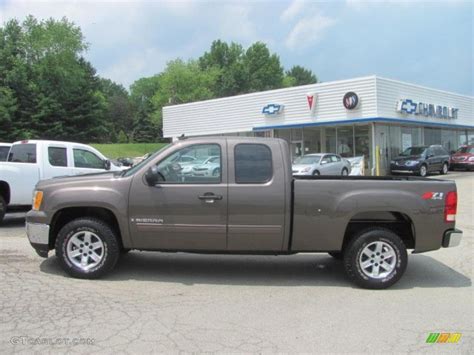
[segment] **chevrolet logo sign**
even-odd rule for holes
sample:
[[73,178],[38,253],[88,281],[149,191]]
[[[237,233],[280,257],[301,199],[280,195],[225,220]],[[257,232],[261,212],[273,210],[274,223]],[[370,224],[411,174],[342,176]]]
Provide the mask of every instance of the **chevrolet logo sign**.
[[284,105],[278,104],[269,104],[265,106],[264,106],[262,110],[262,114],[269,115],[274,115],[278,114],[282,112],[284,108]]

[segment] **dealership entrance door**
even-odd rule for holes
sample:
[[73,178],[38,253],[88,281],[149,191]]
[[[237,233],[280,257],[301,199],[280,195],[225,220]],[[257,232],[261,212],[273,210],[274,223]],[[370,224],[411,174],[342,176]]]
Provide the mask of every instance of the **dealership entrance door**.
[[291,144],[291,155],[293,162],[296,158],[300,157],[303,153],[303,141],[292,141]]

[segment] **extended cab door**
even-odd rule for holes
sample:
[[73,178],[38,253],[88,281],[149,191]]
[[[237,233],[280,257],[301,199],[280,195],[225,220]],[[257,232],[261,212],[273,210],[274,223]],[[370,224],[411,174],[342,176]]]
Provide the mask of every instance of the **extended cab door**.
[[[159,172],[160,180],[155,186],[149,186],[145,179],[146,170],[136,174],[133,179],[129,197],[129,220],[134,248],[140,248],[166,250],[226,250],[228,194],[227,179],[227,150],[225,138],[206,139],[202,144],[197,141],[183,141],[157,157],[150,166],[155,166]],[[204,174],[195,174],[193,167],[203,164],[210,157],[219,157],[219,161],[212,165],[212,172]]]
[[237,251],[279,251],[283,249],[286,226],[285,212],[289,214],[286,208],[288,201],[290,182],[285,180],[291,173],[290,168],[286,169],[285,165],[282,159],[282,151],[278,140],[250,140],[228,139],[229,162],[229,206],[228,229],[228,250]]

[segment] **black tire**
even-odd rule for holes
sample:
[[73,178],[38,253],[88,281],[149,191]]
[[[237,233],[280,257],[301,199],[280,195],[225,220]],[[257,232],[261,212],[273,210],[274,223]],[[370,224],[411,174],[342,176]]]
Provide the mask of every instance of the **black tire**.
[[5,201],[3,197],[3,196],[0,195],[0,222],[1,224],[3,220],[6,213],[6,210],[7,206]]
[[449,166],[448,163],[444,162],[446,163],[443,163],[442,170],[441,168],[440,173],[441,175],[445,175],[447,174],[449,170]]
[[311,174],[314,176],[319,176],[320,174],[321,173],[317,170],[316,170]]
[[[68,223],[59,231],[55,245],[56,255],[62,268],[72,277],[84,279],[96,279],[101,277],[112,270],[117,262],[120,254],[120,246],[116,235],[109,225],[100,220],[92,218],[79,218]],[[103,253],[103,257],[97,265],[88,270],[84,270],[74,264],[68,256],[66,249],[71,238],[81,232],[93,232],[94,238],[98,238],[103,244],[104,248],[100,249]]]
[[[402,240],[394,233],[387,229],[379,227],[367,229],[361,232],[352,239],[347,246],[344,253],[344,267],[349,278],[356,284],[364,288],[371,289],[382,289],[390,287],[400,279],[406,270],[408,258],[406,248]],[[372,253],[371,248],[377,241],[385,247],[390,246],[380,256],[376,256],[376,251],[368,258],[366,253],[368,250]],[[374,265],[377,265],[378,270],[385,270],[377,277],[373,277],[367,274],[370,271],[366,268],[371,268],[370,272],[374,272]],[[384,261],[383,254],[388,255],[390,247],[392,250],[393,257],[387,257]],[[367,262],[372,263],[363,270],[361,264]],[[393,264],[391,268],[386,265]],[[390,259],[390,262],[385,261]]]
[[341,252],[329,252],[327,253],[335,259],[338,260],[342,260],[343,258],[343,253]]
[[348,170],[347,168],[343,168],[341,172],[341,175],[344,176],[348,176],[349,174]]
[[420,168],[419,175],[422,177],[426,177],[428,174],[428,168],[426,164],[422,164]]

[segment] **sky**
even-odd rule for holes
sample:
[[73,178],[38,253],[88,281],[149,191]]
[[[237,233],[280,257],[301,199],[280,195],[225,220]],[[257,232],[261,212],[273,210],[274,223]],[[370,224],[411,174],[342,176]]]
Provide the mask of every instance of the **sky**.
[[197,58],[209,49],[213,40],[235,41],[246,48],[256,41],[262,41],[274,52],[278,54],[285,70],[299,64],[310,69],[324,82],[370,75],[375,75],[468,95],[474,95],[473,74],[473,31],[474,2],[451,0],[441,1],[403,0],[393,1],[347,0],[325,1],[296,0],[290,1],[147,1],[143,0],[127,1],[59,1],[55,0],[45,1],[0,0],[0,25],[13,18],[23,20],[29,13],[40,19],[66,17],[81,27],[89,48],[85,56],[94,66],[100,75],[122,84],[127,87],[141,77],[154,75],[164,69],[168,61],[178,58],[186,59]]

